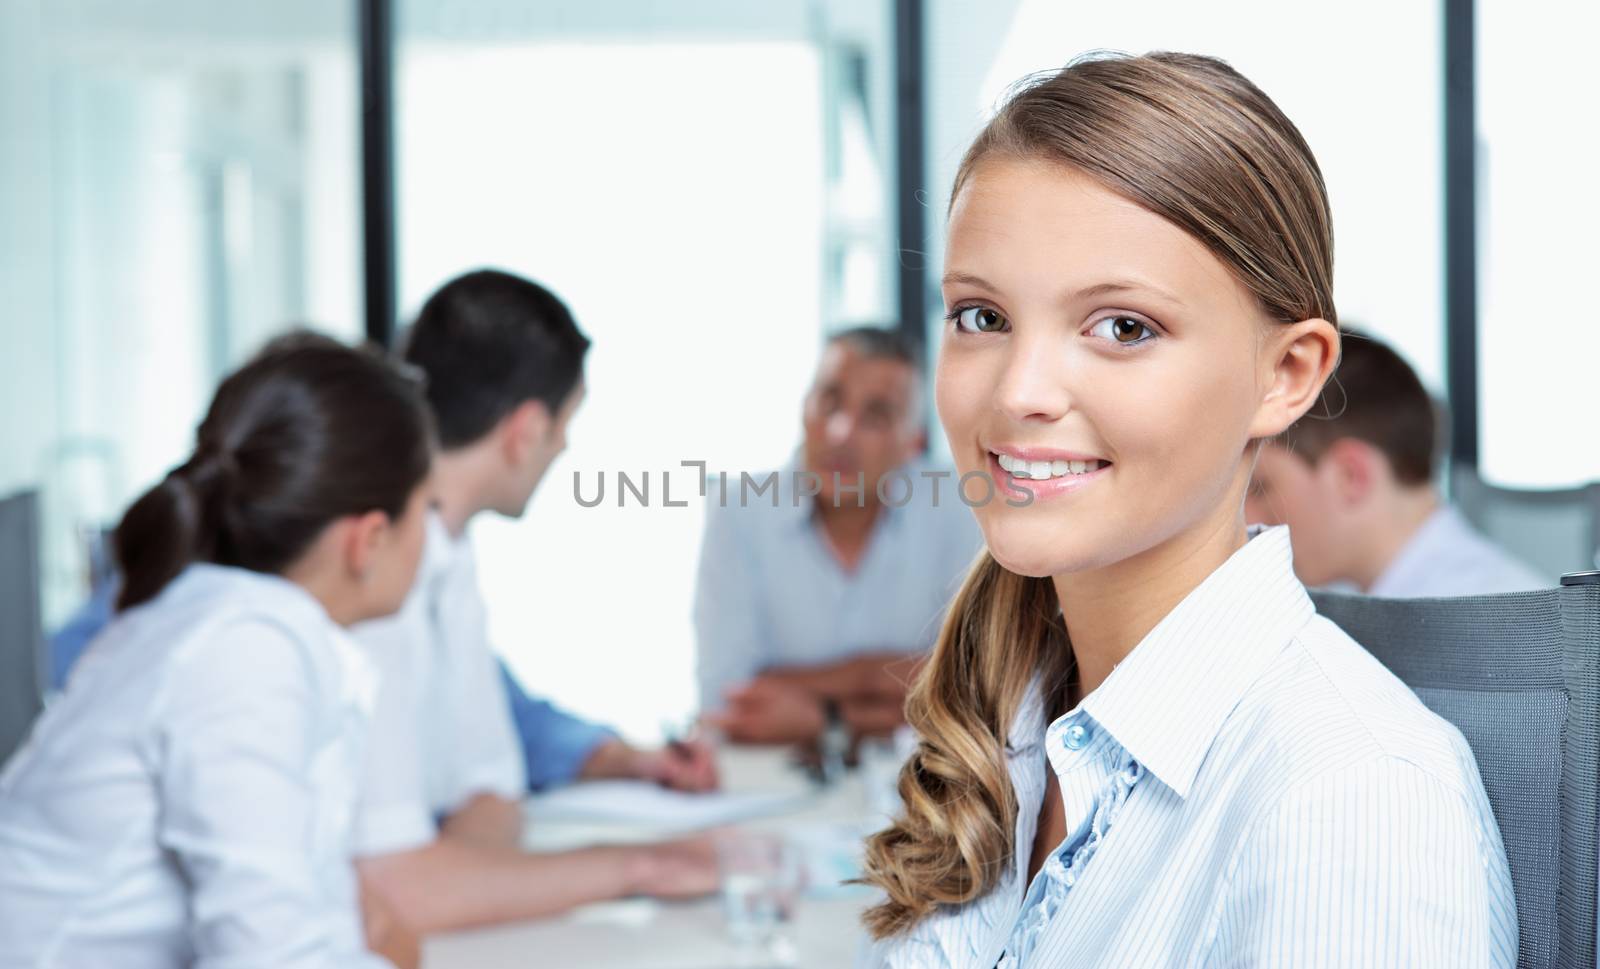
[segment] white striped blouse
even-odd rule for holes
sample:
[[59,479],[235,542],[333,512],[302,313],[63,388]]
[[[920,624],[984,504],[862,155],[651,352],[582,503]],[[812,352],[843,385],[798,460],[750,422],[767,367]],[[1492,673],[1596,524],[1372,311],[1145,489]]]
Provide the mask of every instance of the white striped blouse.
[[[1319,615],[1293,572],[1288,531],[1282,526],[1260,531],[1173,610],[1091,695],[1050,725],[1035,693],[1012,728],[1008,767],[1019,805],[1012,862],[998,887],[972,903],[938,912],[901,936],[870,948],[865,964],[906,969],[1022,967],[1329,967],[1473,969],[1514,966],[1518,946],[1515,907],[1505,853],[1471,751],[1457,730],[1425,708],[1412,692],[1336,626]],[[1030,884],[1024,881],[1049,768],[1055,772],[1065,805],[1067,836]]]

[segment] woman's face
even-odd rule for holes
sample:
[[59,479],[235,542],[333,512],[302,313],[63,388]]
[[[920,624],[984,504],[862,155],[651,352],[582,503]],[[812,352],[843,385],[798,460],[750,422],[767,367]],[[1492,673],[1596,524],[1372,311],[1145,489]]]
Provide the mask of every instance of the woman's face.
[[[1262,435],[1260,407],[1273,373],[1264,336],[1271,324],[1255,299],[1204,246],[1180,229],[1068,167],[1039,160],[992,158],[979,163],[952,205],[943,292],[948,319],[937,372],[937,406],[960,473],[985,472],[995,481],[995,498],[975,509],[990,551],[1002,566],[1027,576],[1057,575],[1100,568],[1156,548],[1176,536],[1238,519],[1249,472],[1252,438]],[[973,480],[964,489],[970,501],[981,503],[985,488]]]
[[428,513],[433,503],[433,489],[431,476],[414,489],[401,516],[388,523],[378,538],[379,548],[374,557],[372,574],[369,581],[373,616],[382,616],[394,613],[402,607],[414,583],[424,549]]

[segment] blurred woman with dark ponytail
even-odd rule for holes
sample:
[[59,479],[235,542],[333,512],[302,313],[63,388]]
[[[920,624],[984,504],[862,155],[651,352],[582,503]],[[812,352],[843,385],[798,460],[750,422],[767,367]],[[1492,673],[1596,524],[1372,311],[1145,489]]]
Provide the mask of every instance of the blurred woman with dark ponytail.
[[[129,507],[114,537],[123,580],[117,620],[100,636],[0,778],[0,967],[110,965],[147,969],[196,965],[284,967],[384,964],[365,952],[348,838],[363,732],[375,683],[341,627],[397,610],[414,579],[422,542],[434,432],[416,380],[380,357],[305,333],[278,340],[221,385],[199,430],[193,455]],[[383,918],[369,911],[368,936]]]

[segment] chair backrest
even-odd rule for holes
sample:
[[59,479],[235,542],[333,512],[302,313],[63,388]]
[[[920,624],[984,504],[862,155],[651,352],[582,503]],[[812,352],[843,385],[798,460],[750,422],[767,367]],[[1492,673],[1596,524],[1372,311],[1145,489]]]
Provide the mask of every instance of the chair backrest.
[[1520,937],[1518,969],[1594,969],[1596,964],[1597,874],[1600,864],[1596,786],[1600,785],[1600,572],[1565,577],[1561,588],[1535,592],[1447,599],[1386,599],[1315,593],[1317,608],[1380,659],[1418,694],[1428,707],[1456,726],[1471,745],[1506,847],[1516,896]]
[[1465,516],[1494,541],[1552,580],[1563,573],[1600,568],[1600,483],[1572,489],[1532,491],[1502,488],[1483,482],[1471,468],[1461,468],[1452,477],[1453,499]]
[[38,503],[36,492],[27,491],[0,499],[0,763],[4,762],[24,738],[41,705],[44,648],[40,614]]

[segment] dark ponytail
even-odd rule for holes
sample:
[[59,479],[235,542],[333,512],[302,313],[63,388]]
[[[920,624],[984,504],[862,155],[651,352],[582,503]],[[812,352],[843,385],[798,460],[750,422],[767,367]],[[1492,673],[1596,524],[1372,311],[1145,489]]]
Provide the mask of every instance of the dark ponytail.
[[153,598],[192,562],[204,561],[279,574],[297,559],[328,524],[343,516],[380,510],[397,519],[428,471],[433,449],[433,427],[418,378],[374,352],[349,348],[331,339],[303,332],[279,338],[222,383],[198,431],[194,454],[130,507],[115,531],[114,545],[123,580],[117,608],[127,609]]

